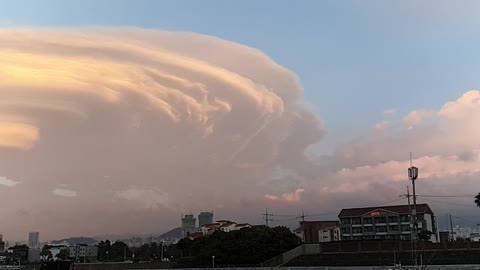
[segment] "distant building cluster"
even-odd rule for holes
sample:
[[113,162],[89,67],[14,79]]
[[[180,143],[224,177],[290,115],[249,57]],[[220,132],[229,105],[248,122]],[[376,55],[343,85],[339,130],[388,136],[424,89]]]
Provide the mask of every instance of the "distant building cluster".
[[440,232],[440,238],[441,242],[456,241],[463,241],[480,242],[480,228],[466,228],[458,226],[452,227],[451,230],[445,230]]
[[210,224],[213,222],[213,218],[214,216],[213,212],[201,212],[198,216],[198,227],[197,224],[197,220],[194,216],[193,214],[188,214],[183,216],[181,220],[181,227],[185,230],[190,232],[194,231],[198,228],[201,227],[206,224]]
[[249,228],[253,227],[251,225],[247,223],[243,223],[239,224],[238,223],[227,220],[219,220],[218,222],[212,223],[203,224],[198,230],[198,231],[192,234],[190,234],[190,238],[193,239],[204,236],[209,235],[217,231],[229,232],[243,229],[244,228]]

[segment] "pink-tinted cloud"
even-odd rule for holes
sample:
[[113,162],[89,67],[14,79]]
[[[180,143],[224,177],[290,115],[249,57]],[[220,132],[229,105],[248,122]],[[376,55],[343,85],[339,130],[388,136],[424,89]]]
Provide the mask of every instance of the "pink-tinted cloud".
[[[2,194],[4,199],[28,198],[0,211],[6,218],[3,234],[20,238],[33,228],[42,232],[44,239],[73,235],[91,235],[104,233],[107,227],[109,233],[163,231],[179,224],[179,214],[214,209],[218,217],[237,212],[236,220],[249,219],[252,205],[259,206],[265,194],[284,194],[281,199],[292,202],[300,200],[303,191],[299,190],[290,195],[291,187],[287,182],[272,187],[268,184],[275,176],[276,167],[288,170],[299,179],[307,179],[303,166],[311,163],[305,153],[307,148],[320,140],[325,132],[319,117],[303,100],[301,83],[294,73],[280,66],[258,50],[212,37],[187,33],[176,33],[124,28],[120,29],[71,29],[67,30],[29,29],[0,29],[0,173],[21,183],[12,192]],[[33,209],[28,216],[17,214],[23,209]],[[152,216],[162,217],[152,223]]]
[[388,130],[390,128],[391,124],[389,121],[382,121],[384,122],[377,123],[374,127],[374,131],[377,135],[381,135],[385,134]]
[[299,189],[301,188],[297,189],[293,192],[289,193],[284,193],[281,195],[280,196],[267,194],[265,197],[266,199],[274,201],[283,200],[289,202],[299,202],[302,198],[302,194],[306,191],[303,189]]
[[405,124],[407,124],[409,126],[416,126],[421,124],[426,120],[431,117],[435,115],[435,112],[431,110],[417,110],[410,112],[404,119]]

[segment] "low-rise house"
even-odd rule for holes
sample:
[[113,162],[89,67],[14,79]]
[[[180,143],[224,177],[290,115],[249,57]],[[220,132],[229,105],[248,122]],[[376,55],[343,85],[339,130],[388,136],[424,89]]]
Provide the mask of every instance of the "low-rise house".
[[250,224],[246,223],[237,224],[237,223],[227,220],[220,220],[215,223],[207,224],[202,225],[199,229],[199,233],[200,232],[204,235],[209,235],[219,230],[225,232],[229,232],[239,230],[246,228],[250,228],[252,227]]
[[236,230],[236,226],[237,224],[233,222],[227,222],[225,223],[220,226],[220,230],[224,232],[230,232]]
[[98,256],[98,247],[96,246],[90,246],[83,244],[78,245],[69,247],[69,257],[76,260],[77,261],[96,261]]
[[335,241],[340,241],[340,229],[339,225],[340,225],[339,221],[302,221],[299,228],[295,229],[293,232],[302,239],[303,242],[308,243],[328,242]]
[[249,228],[253,227],[249,224],[247,223],[244,223],[240,224],[236,224],[235,229],[236,230],[240,230],[245,228]]

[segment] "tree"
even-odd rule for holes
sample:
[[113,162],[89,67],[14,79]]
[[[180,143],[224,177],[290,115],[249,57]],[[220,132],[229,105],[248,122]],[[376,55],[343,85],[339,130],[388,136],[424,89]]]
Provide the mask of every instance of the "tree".
[[418,239],[422,241],[429,241],[433,233],[431,231],[425,230],[423,230],[418,233]]
[[478,193],[475,197],[475,201],[474,201],[478,208],[479,206],[480,208],[480,193]]
[[66,249],[61,249],[59,253],[55,256],[58,260],[67,260],[69,256],[69,250],[65,248]]

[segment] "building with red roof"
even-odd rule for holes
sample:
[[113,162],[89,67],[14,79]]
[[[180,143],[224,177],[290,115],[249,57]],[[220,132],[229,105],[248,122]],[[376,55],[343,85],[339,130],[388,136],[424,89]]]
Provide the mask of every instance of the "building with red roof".
[[[341,240],[364,240],[379,239],[402,240],[410,240],[413,234],[411,223],[411,208],[407,205],[395,205],[391,206],[384,206],[357,208],[342,209],[338,216],[340,220],[341,236]],[[437,242],[437,229],[435,216],[428,204],[417,204],[416,209],[418,225],[418,232],[424,230],[432,232],[431,241]]]

